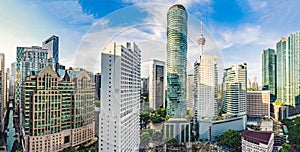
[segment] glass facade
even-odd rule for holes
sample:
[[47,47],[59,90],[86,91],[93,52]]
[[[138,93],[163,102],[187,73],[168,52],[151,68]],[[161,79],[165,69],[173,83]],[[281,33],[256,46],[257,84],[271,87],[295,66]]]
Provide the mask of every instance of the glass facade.
[[55,63],[58,63],[59,61],[59,37],[58,37],[54,35],[52,36],[45,41],[43,43],[43,48],[48,50],[49,58],[53,58]]
[[275,51],[276,50],[268,48],[270,49],[263,50],[262,59],[262,83],[263,87],[262,90],[270,90],[270,98],[271,102],[274,102],[276,99],[276,62],[276,56]]
[[187,13],[185,9],[182,5],[173,5],[169,10],[167,16],[167,115],[171,117],[184,117],[186,114],[186,87],[187,75],[186,71],[187,61]]
[[290,84],[291,88],[290,89],[291,99],[291,103],[290,105],[294,106],[300,104],[300,32],[296,32],[296,33],[290,35],[288,41],[289,41],[288,46],[289,51],[290,49],[290,73],[289,71],[290,77]]

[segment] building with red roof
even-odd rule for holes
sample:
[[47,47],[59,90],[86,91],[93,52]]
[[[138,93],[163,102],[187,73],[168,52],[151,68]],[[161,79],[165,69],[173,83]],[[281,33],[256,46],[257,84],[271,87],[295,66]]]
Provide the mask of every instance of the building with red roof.
[[255,131],[247,130],[242,133],[242,151],[245,152],[272,152],[273,148],[274,140],[274,134],[273,132],[259,131]]

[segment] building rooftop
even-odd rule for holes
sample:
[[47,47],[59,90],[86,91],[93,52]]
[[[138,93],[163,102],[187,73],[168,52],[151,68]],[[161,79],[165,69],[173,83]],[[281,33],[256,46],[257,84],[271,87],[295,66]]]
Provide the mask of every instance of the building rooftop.
[[252,142],[262,143],[268,145],[270,139],[272,134],[272,132],[260,131],[253,131],[247,130],[242,133],[242,137],[247,140],[254,141]]

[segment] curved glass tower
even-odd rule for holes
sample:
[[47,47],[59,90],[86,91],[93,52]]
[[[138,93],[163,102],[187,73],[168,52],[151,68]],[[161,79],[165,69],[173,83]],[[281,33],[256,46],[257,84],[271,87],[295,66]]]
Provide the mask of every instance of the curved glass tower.
[[167,115],[171,117],[185,117],[186,113],[186,81],[187,76],[186,72],[187,60],[187,14],[186,10],[183,5],[176,4],[169,8],[167,16]]

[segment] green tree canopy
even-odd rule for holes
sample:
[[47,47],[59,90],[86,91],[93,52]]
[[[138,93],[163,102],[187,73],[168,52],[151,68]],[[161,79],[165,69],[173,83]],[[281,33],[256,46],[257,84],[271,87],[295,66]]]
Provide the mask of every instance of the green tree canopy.
[[237,149],[239,146],[239,142],[241,138],[240,133],[239,131],[231,130],[231,129],[227,131],[221,135],[216,138],[217,143],[223,145],[227,147]]

